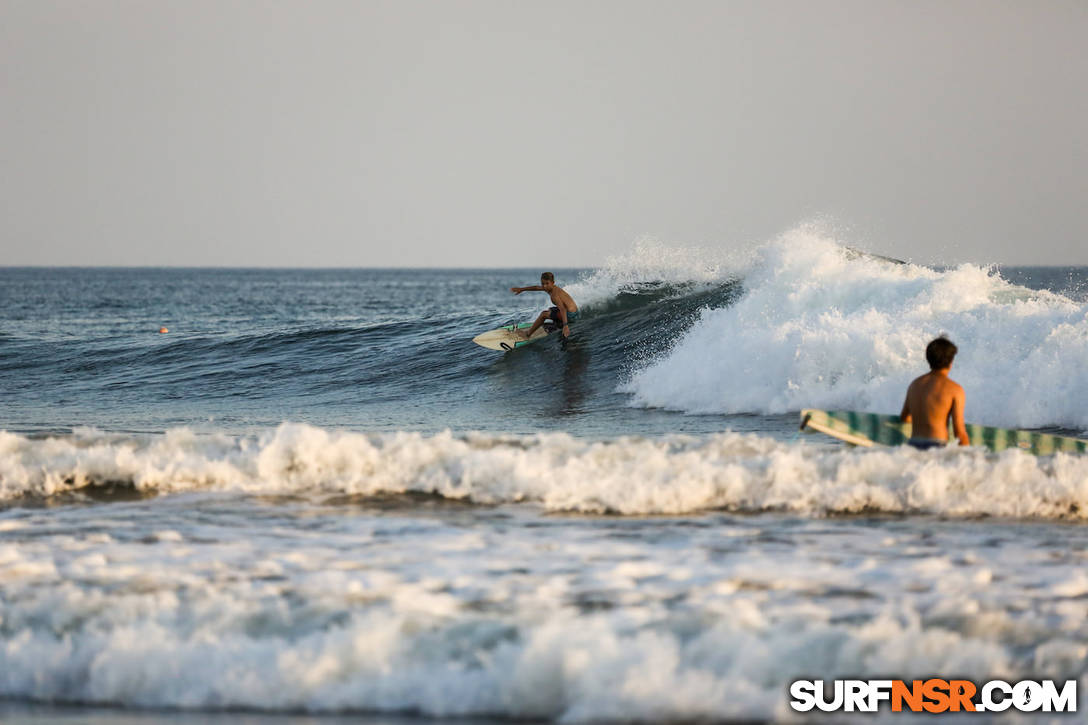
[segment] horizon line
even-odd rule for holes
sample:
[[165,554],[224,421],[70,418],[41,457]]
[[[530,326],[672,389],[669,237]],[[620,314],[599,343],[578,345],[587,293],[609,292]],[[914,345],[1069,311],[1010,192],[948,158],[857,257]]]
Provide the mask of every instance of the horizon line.
[[365,266],[263,266],[221,265],[223,266],[198,265],[98,265],[0,264],[0,269],[38,269],[42,270],[55,269],[120,270],[124,269],[135,270],[163,269],[186,270],[301,270],[324,271],[347,270],[399,270],[442,271],[503,270],[541,269],[582,270],[599,268],[595,265],[575,266],[549,266],[545,265],[519,266],[397,266],[387,265]]
[[[542,265],[508,266],[396,266],[391,265],[351,266],[221,265],[127,265],[105,264],[101,265],[59,264],[0,264],[0,270],[225,270],[270,271],[476,271],[488,270],[495,271],[547,270],[552,269],[579,271],[601,269],[600,265],[554,266]],[[985,267],[1062,268],[1088,268],[1088,263],[1076,264],[991,262],[955,262],[949,263],[923,262],[906,259],[905,264],[942,268],[950,268],[965,263]]]

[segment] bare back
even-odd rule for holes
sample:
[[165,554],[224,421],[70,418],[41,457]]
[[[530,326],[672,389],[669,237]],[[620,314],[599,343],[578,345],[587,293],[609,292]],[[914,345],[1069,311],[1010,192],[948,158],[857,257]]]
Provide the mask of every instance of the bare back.
[[576,312],[578,308],[571,295],[561,288],[557,286],[553,286],[549,293],[550,299],[556,306],[564,309],[569,313]]
[[948,369],[933,371],[914,380],[909,386],[901,415],[902,420],[913,424],[912,437],[916,438],[946,441],[948,437],[948,417],[952,415],[955,434],[961,445],[969,445],[963,415],[965,396],[963,388],[948,377]]

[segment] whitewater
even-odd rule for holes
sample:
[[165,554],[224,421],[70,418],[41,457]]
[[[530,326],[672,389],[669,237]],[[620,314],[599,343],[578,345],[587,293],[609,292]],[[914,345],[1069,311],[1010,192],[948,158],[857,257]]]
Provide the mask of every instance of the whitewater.
[[137,440],[84,431],[70,438],[37,440],[6,433],[0,435],[0,501],[100,494],[102,490],[128,489],[140,495],[206,491],[271,495],[344,495],[369,497],[399,494],[420,494],[478,504],[533,503],[548,511],[627,515],[684,514],[723,510],[751,513],[785,511],[814,516],[866,512],[1049,518],[1079,520],[1088,518],[1088,457],[1062,454],[1039,458],[1015,449],[995,455],[983,450],[924,452],[903,448],[858,452],[838,447],[782,443],[764,435],[728,433],[700,437],[674,436],[586,441],[562,433],[510,436],[401,433],[374,435],[329,431],[302,424],[286,424],[258,437],[199,436],[183,429]]
[[970,392],[968,416],[980,424],[1011,428],[1060,427],[1088,431],[1088,409],[1083,404],[1088,382],[1088,308],[1079,289],[1076,298],[1012,284],[993,269],[968,264],[941,270],[848,253],[832,241],[803,228],[755,251],[755,260],[740,273],[746,293],[734,305],[704,309],[695,325],[677,341],[671,351],[637,372],[627,386],[636,403],[695,413],[784,413],[809,407],[899,412],[906,384],[919,373],[920,352],[932,338],[947,334],[960,348],[954,375]]
[[[794,679],[857,677],[1078,680],[1083,700],[1088,671],[1088,457],[1064,454],[1036,458],[1021,451],[854,449],[796,429],[802,406],[898,413],[907,383],[925,370],[924,344],[943,333],[960,347],[951,375],[967,389],[967,419],[984,424],[1088,436],[1088,268],[933,267],[868,254],[810,224],[745,249],[700,248],[645,240],[595,270],[551,269],[584,312],[568,345],[549,339],[505,356],[471,344],[479,331],[536,316],[547,299],[507,291],[533,282],[542,270],[0,269],[0,720],[51,723],[60,718],[212,720],[244,715],[256,722],[397,722],[806,721],[788,708],[788,685]],[[1069,722],[1068,717],[1006,714],[998,721]]]

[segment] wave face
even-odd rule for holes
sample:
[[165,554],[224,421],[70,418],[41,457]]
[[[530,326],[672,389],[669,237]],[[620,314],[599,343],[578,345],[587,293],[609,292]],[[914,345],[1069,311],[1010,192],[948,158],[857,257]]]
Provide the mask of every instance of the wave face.
[[708,307],[669,350],[636,371],[621,389],[632,394],[635,405],[698,413],[784,413],[810,407],[898,412],[909,381],[927,370],[923,349],[932,338],[944,333],[960,347],[951,375],[967,389],[967,418],[975,422],[1009,428],[1056,426],[1083,431],[1088,425],[1088,307],[1083,300],[1013,285],[994,270],[966,264],[946,271],[856,255],[814,230],[802,227],[756,250],[751,264],[742,271],[744,294],[734,305]]
[[643,242],[594,271],[553,269],[584,310],[569,347],[550,339],[505,357],[472,345],[471,337],[502,324],[532,319],[549,303],[543,294],[510,295],[509,286],[534,283],[540,270],[0,270],[0,388],[5,392],[3,428],[20,431],[68,431],[77,426],[152,433],[182,426],[241,434],[291,420],[363,430],[482,430],[523,433],[543,429],[597,436],[719,431],[724,428],[784,432],[781,423],[698,414],[776,415],[812,406],[896,412],[908,380],[925,370],[923,345],[943,331],[961,346],[953,375],[967,387],[969,419],[1002,427],[1059,426],[1078,432],[1087,428],[1088,327],[1084,269],[1070,268],[1067,281],[1044,271],[993,270],[967,265],[948,271],[895,263],[861,254],[806,226],[767,244],[737,252]]
[[284,424],[261,435],[237,438],[201,435],[180,428],[161,436],[133,438],[87,431],[65,438],[33,439],[9,433],[0,434],[0,500],[39,499],[65,494],[100,496],[120,489],[148,495],[189,491],[228,491],[276,495],[331,494],[374,497],[396,494],[425,494],[482,505],[529,503],[554,511],[632,515],[693,513],[722,510],[753,513],[787,511],[805,515],[876,513],[1088,519],[1088,457],[1061,455],[1042,460],[1012,449],[996,457],[977,450],[924,453],[906,449],[859,451],[820,446],[801,446],[757,435],[730,433],[699,437],[634,438],[588,441],[557,433],[530,436],[454,435],[448,432],[428,436],[420,433],[364,434],[326,430],[303,424]]
[[550,303],[541,292],[512,297],[509,286],[535,283],[540,270],[134,270],[128,269],[0,270],[0,388],[6,392],[2,427],[11,430],[67,431],[77,426],[156,432],[183,425],[215,431],[243,432],[295,420],[367,430],[526,430],[573,427],[590,434],[661,431],[664,426],[650,415],[633,422],[617,385],[634,363],[657,355],[694,320],[700,306],[728,304],[739,292],[737,280],[701,252],[644,243],[597,271],[553,270],[584,309],[569,349],[550,339],[514,356],[497,355],[470,342],[480,332],[515,321],[531,320]]

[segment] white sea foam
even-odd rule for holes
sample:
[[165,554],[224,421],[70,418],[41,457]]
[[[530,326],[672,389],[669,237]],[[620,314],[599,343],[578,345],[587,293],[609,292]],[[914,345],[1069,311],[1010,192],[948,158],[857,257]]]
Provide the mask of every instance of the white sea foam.
[[[237,503],[217,509],[209,500],[183,496],[141,504],[0,513],[26,522],[33,535],[0,538],[0,697],[164,707],[411,711],[437,716],[488,714],[569,721],[788,718],[786,689],[793,678],[874,676],[995,678],[1085,677],[1088,605],[1084,597],[1083,557],[1037,546],[1048,534],[1003,531],[993,524],[853,527],[767,517],[671,529],[668,521],[639,520],[621,528],[575,517],[537,517],[502,511],[502,525],[422,516],[366,516],[347,510]],[[141,536],[165,520],[176,528],[167,536]]]
[[821,232],[803,226],[756,250],[750,264],[742,271],[745,295],[732,306],[704,310],[696,324],[664,355],[637,371],[621,389],[632,392],[635,404],[696,413],[781,413],[812,407],[898,412],[909,380],[927,370],[923,348],[935,336],[946,333],[961,349],[951,373],[967,389],[967,417],[975,422],[1003,427],[1038,427],[1050,424],[1088,430],[1088,304],[1046,292],[1035,292],[1007,283],[996,272],[968,264],[942,272],[916,265],[898,265],[851,253]]
[[811,515],[872,511],[1081,519],[1088,516],[1088,457],[1065,455],[1038,459],[1015,449],[996,456],[977,449],[923,453],[908,449],[854,451],[839,447],[788,443],[753,434],[724,433],[704,437],[618,438],[593,442],[559,433],[519,436],[400,433],[368,434],[326,430],[303,424],[285,424],[256,437],[201,436],[185,429],[139,438],[85,432],[64,438],[36,439],[0,432],[0,497],[42,496],[116,483],[151,492],[218,490],[264,493],[338,493],[362,495],[420,492],[485,504],[531,502],[558,511],[634,514],[684,513],[718,509],[744,511],[788,510]]

